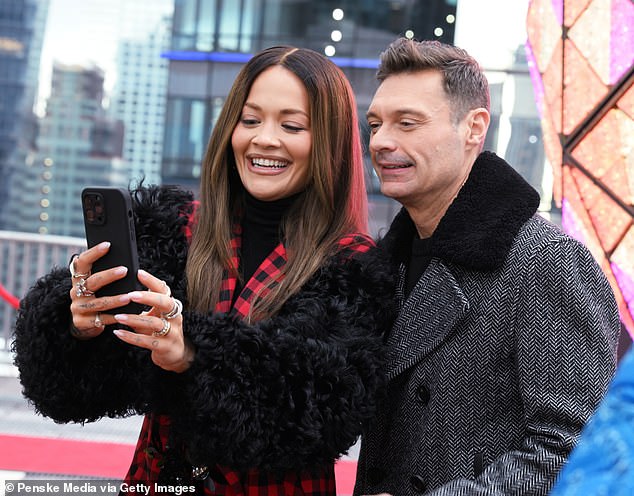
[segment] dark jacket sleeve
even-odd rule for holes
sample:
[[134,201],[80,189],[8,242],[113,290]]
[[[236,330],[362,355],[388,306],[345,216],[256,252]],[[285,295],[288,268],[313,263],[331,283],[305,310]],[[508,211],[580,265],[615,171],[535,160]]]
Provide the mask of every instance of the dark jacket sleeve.
[[143,353],[127,347],[113,336],[108,328],[98,337],[83,342],[71,336],[70,290],[71,282],[69,270],[57,268],[38,281],[21,301],[15,326],[13,349],[24,394],[40,413],[58,422],[82,421],[93,421],[105,415],[113,416],[130,414],[141,399],[139,383],[133,379]]
[[[111,334],[113,326],[108,326],[99,337],[84,341],[78,340],[70,334],[71,319],[70,306],[71,277],[68,268],[54,268],[50,273],[38,280],[22,300],[15,323],[13,349],[24,394],[40,413],[58,422],[75,422],[93,421],[103,416],[121,416],[149,411],[158,397],[163,399],[160,377],[164,374],[151,362],[148,351],[127,345]],[[186,258],[187,243],[182,228],[188,222],[186,206],[191,202],[191,194],[166,187],[152,187],[135,190],[133,195],[140,265],[168,283],[177,297],[182,298],[184,283],[180,280]]]
[[225,314],[184,313],[184,326],[197,350],[194,365],[183,375],[184,399],[173,418],[173,428],[177,436],[184,441],[190,460],[195,464],[221,463],[238,469],[252,467],[270,470],[307,467],[331,462],[353,445],[365,423],[374,413],[378,395],[383,383],[383,339],[393,319],[393,277],[386,270],[387,263],[376,261],[380,254],[377,249],[355,259],[331,264],[323,269],[296,295],[289,300],[277,316],[252,325]]

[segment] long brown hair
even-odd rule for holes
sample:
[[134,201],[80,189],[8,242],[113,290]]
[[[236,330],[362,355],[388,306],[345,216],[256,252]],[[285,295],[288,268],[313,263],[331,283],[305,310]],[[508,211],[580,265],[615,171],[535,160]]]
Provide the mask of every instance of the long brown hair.
[[225,268],[237,274],[238,268],[231,265],[231,240],[233,213],[244,189],[235,170],[235,160],[231,144],[231,138],[254,80],[267,68],[278,65],[292,72],[303,82],[308,93],[312,138],[308,184],[283,221],[283,232],[288,261],[283,270],[284,278],[272,291],[254,301],[251,314],[260,319],[276,313],[290,296],[297,292],[335,250],[339,239],[348,232],[367,233],[367,200],[365,187],[361,145],[355,99],[348,80],[337,66],[325,57],[313,51],[280,45],[263,50],[250,59],[236,77],[210,138],[202,165],[199,206],[186,268],[190,308],[203,312],[213,310],[217,302]]

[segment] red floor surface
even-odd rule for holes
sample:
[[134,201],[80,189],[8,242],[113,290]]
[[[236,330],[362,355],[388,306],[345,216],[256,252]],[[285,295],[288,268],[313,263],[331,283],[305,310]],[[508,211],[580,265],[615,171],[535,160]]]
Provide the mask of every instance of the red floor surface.
[[[123,444],[82,441],[63,439],[7,435],[0,435],[0,470],[69,475],[102,477],[104,478],[121,479],[125,476],[131,460],[134,448],[133,444]],[[340,461],[335,468],[338,494],[345,495],[352,494],[355,478],[356,463],[352,461]]]
[[80,475],[120,479],[124,477],[132,458],[134,445],[80,441],[64,439],[7,435],[0,435],[0,469],[27,472]]

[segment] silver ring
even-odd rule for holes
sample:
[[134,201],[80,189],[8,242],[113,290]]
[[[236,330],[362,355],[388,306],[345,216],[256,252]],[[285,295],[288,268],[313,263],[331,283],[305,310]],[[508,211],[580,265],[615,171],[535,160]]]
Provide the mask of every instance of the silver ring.
[[162,314],[162,317],[169,320],[174,318],[181,314],[183,309],[183,306],[181,301],[175,298],[172,298],[174,305],[172,309],[167,313],[166,314]]
[[76,284],[76,295],[79,297],[91,296],[95,293],[86,288],[86,279],[82,278],[81,278],[80,279]]
[[99,311],[97,313],[94,320],[94,327],[96,328],[100,328],[104,326],[104,322],[101,320]]
[[74,254],[71,258],[70,262],[69,263],[69,269],[72,278],[86,278],[90,276],[92,274],[88,273],[80,273],[76,272],[75,266],[75,262],[76,260],[79,256],[78,254]]
[[160,318],[163,322],[163,326],[161,330],[159,331],[155,331],[151,334],[155,337],[163,337],[167,335],[170,331],[171,329],[171,325],[169,321],[164,318]]

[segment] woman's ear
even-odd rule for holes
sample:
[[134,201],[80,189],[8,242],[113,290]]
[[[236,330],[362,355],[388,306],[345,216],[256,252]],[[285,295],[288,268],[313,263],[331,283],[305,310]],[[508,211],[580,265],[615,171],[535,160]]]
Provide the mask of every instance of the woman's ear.
[[470,111],[467,117],[468,131],[467,140],[467,144],[475,147],[479,150],[483,147],[490,121],[490,113],[484,108],[477,108]]

